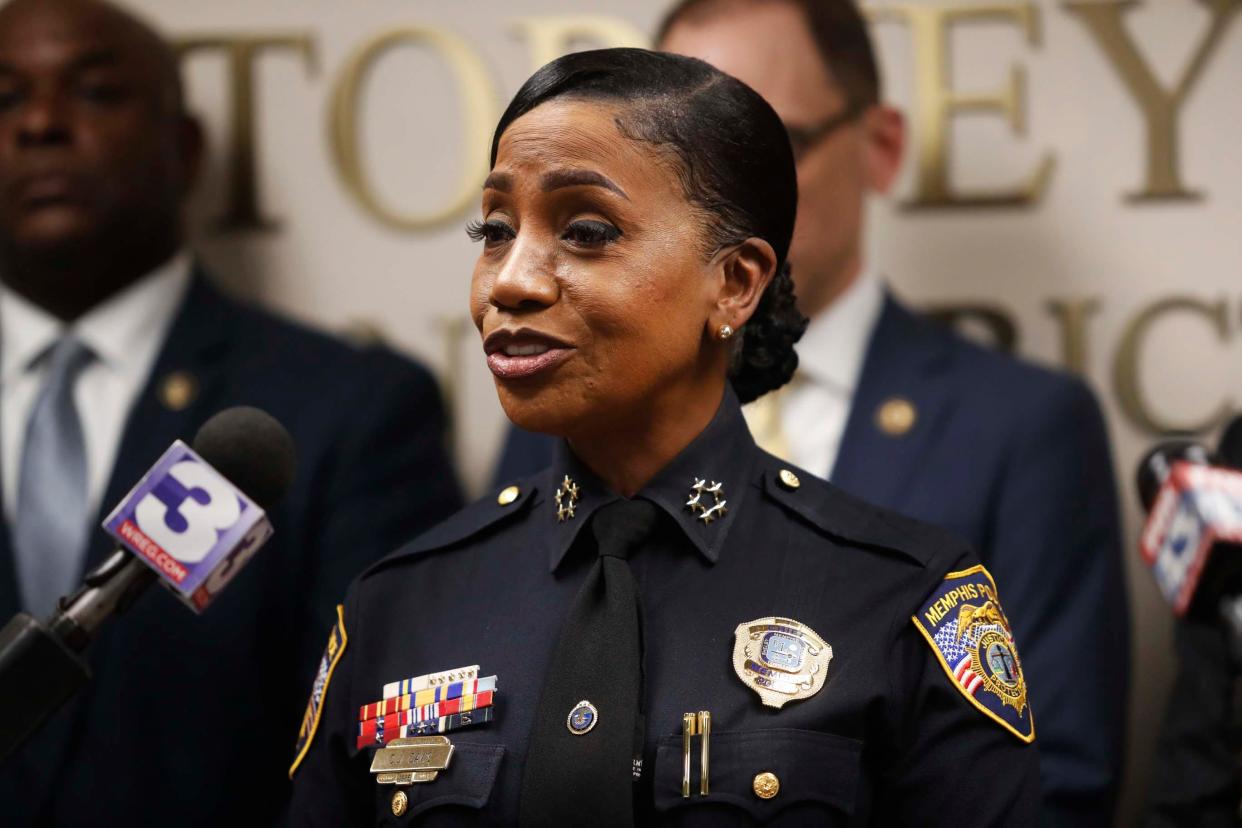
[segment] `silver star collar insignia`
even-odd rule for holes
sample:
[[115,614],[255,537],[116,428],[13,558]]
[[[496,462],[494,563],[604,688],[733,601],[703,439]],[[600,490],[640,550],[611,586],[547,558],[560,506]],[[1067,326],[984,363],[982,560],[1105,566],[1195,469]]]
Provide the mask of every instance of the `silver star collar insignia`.
[[564,522],[575,517],[575,509],[578,504],[580,491],[578,486],[569,476],[565,475],[560,487],[556,490],[555,495],[556,514],[558,522]]
[[723,517],[727,511],[727,502],[724,497],[721,483],[713,481],[709,484],[705,479],[694,479],[689,498],[685,505],[695,516],[705,524],[709,524],[718,518]]

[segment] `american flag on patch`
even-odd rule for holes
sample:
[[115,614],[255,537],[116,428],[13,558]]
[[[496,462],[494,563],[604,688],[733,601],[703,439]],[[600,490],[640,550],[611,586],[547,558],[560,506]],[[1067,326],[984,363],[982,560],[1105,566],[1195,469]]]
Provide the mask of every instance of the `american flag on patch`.
[[972,670],[970,653],[966,647],[974,642],[966,639],[974,637],[968,636],[959,639],[957,635],[958,623],[955,618],[937,630],[933,637],[952,670],[954,678],[972,697],[982,683],[982,679]]

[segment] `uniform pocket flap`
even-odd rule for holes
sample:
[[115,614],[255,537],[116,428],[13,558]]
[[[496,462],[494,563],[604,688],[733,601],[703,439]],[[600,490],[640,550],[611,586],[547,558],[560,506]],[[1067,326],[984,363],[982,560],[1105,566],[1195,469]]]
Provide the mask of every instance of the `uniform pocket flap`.
[[[458,806],[476,809],[482,808],[489,800],[505,751],[504,745],[459,743],[454,745],[454,752],[448,768],[440,772],[434,781],[415,784],[399,788],[408,796],[408,809],[392,824],[405,824],[424,812],[442,806]],[[383,810],[388,810],[397,788],[389,785],[378,785]]]
[[[658,745],[654,783],[656,809],[662,811],[705,803],[730,804],[744,809],[761,822],[794,804],[823,803],[846,815],[854,812],[859,782],[862,742],[823,732],[796,729],[767,729],[738,731],[712,731],[709,741],[709,794],[700,796],[700,737],[692,739],[690,797],[683,797],[683,743],[680,735],[662,739]],[[770,797],[765,799],[757,790]]]

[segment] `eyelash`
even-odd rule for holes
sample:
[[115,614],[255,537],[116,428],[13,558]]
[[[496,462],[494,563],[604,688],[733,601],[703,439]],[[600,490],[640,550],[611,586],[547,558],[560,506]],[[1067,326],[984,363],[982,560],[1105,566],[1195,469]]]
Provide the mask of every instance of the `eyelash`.
[[508,238],[512,238],[514,234],[511,228],[499,221],[486,221],[472,220],[467,225],[465,230],[468,237],[475,242],[484,241],[491,243],[502,240],[493,236],[493,234],[502,234]]
[[[587,246],[603,245],[615,242],[622,236],[621,230],[613,225],[599,221],[585,220],[571,223],[561,237],[564,240]],[[577,238],[570,237],[575,234]]]
[[[609,244],[619,239],[623,234],[619,228],[605,222],[584,220],[571,223],[562,235],[561,239],[583,246],[593,246]],[[512,239],[514,235],[512,228],[502,222],[473,220],[468,223],[465,230],[469,238],[476,242],[496,243]]]

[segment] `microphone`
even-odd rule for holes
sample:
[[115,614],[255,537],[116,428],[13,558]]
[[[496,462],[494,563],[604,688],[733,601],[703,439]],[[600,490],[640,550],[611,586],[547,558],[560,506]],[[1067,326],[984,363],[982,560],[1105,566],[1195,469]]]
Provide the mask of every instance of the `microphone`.
[[104,528],[118,540],[117,549],[85,578],[79,590],[59,600],[57,611],[44,623],[20,612],[0,632],[0,760],[6,757],[91,678],[89,667],[81,655],[105,620],[128,609],[152,582],[158,580],[197,613],[205,609],[273,533],[266,514],[291,485],[296,467],[293,440],[280,422],[257,408],[237,407],[218,412],[201,427],[190,448],[178,439],[104,521]]
[[1234,418],[1224,431],[1218,446],[1218,451],[1222,464],[1230,468],[1242,470],[1242,415]]
[[[1174,441],[1155,446],[1140,462],[1137,474],[1138,493],[1149,515],[1140,535],[1140,551],[1151,569],[1161,592],[1177,616],[1209,617],[1220,610],[1222,602],[1242,594],[1242,550],[1230,548],[1242,543],[1242,473],[1219,465],[1220,459],[1201,445],[1185,441]],[[1238,439],[1242,441],[1242,426],[1238,427]]]

